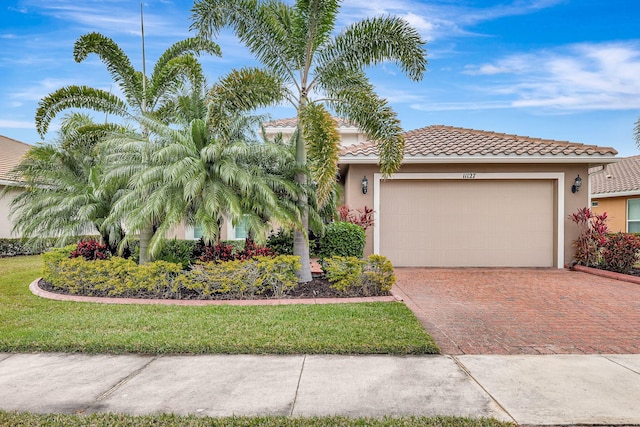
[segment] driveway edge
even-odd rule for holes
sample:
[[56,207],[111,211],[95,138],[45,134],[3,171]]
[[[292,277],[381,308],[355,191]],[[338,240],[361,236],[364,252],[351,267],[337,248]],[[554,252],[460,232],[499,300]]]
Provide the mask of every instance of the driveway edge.
[[573,270],[611,279],[637,284],[640,284],[640,277],[633,276],[629,275],[596,268],[579,265],[574,265]]

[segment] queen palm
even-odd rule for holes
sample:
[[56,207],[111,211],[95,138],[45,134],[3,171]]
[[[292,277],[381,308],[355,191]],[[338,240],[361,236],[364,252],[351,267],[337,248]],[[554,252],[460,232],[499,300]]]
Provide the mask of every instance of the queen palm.
[[[346,118],[356,124],[372,140],[377,142],[381,169],[384,174],[390,174],[399,168],[404,154],[404,142],[398,118],[385,99],[378,96],[363,69],[368,66],[391,60],[411,79],[420,81],[426,68],[424,43],[418,33],[402,19],[390,16],[366,19],[348,26],[337,35],[334,31],[340,5],[340,0],[296,0],[293,6],[279,0],[198,0],[193,7],[192,28],[198,30],[200,36],[211,37],[224,27],[231,27],[239,38],[264,66],[274,82],[282,87],[280,102],[289,102],[297,111],[296,161],[304,170],[308,165],[313,182],[317,184],[317,196],[319,207],[326,203],[335,185],[339,147],[339,136],[329,111]],[[302,270],[297,274],[300,282],[311,280],[307,231],[308,196],[315,197],[311,193],[300,198],[299,202],[303,215],[302,227],[295,231],[294,254],[301,256]],[[296,178],[299,184],[306,185],[308,177],[306,173],[299,173]]]
[[26,189],[13,200],[11,205],[12,215],[15,219],[14,231],[29,239],[30,244],[36,244],[40,237],[55,237],[58,244],[65,244],[82,235],[99,233],[102,239],[112,250],[116,248],[124,233],[117,223],[108,225],[105,221],[116,198],[117,187],[103,185],[102,180],[103,171],[102,156],[97,144],[106,135],[127,130],[113,125],[97,125],[85,114],[74,113],[64,117],[57,142],[53,144],[41,144],[31,148],[21,162],[14,170],[25,181]]
[[[61,88],[41,100],[36,115],[36,127],[41,136],[45,135],[52,120],[62,111],[76,108],[89,109],[128,120],[143,116],[150,116],[167,123],[172,121],[171,113],[175,110],[169,103],[171,99],[170,94],[187,80],[197,87],[204,81],[202,69],[195,56],[201,52],[206,52],[217,55],[221,54],[219,46],[211,41],[207,41],[200,38],[190,38],[176,43],[164,52],[157,61],[150,76],[146,76],[145,72],[136,71],[127,56],[112,39],[95,32],[81,36],[75,43],[73,54],[76,62],[82,62],[92,53],[96,54],[106,66],[114,82],[118,84],[124,99],[106,91],[85,86],[74,85]],[[152,216],[147,219],[144,225],[130,231],[140,233],[140,263],[148,261],[148,244],[154,234],[155,223],[159,219]],[[144,141],[148,136],[148,131],[141,126],[140,135]],[[143,197],[138,203],[145,202]]]
[[[298,209],[294,202],[300,191],[285,171],[291,168],[293,155],[287,146],[260,142],[256,133],[261,117],[243,114],[243,110],[264,104],[274,96],[267,91],[260,92],[259,96],[246,96],[251,90],[252,82],[259,81],[262,73],[258,70],[246,70],[224,77],[208,91],[193,86],[175,96],[176,115],[181,121],[179,129],[145,116],[138,119],[151,134],[148,140],[137,137],[118,138],[107,141],[105,148],[110,151],[116,165],[107,178],[118,178],[129,175],[131,170],[135,170],[131,182],[136,184],[114,205],[114,218],[126,217],[126,224],[136,228],[142,226],[148,217],[158,218],[156,235],[150,241],[150,254],[159,252],[164,237],[173,227],[185,221],[189,225],[202,226],[204,240],[208,243],[219,239],[221,222],[226,220],[236,224],[244,220],[255,237],[265,237],[269,227],[268,220],[273,219],[281,223],[299,224]],[[137,202],[144,195],[147,201],[143,206]],[[139,166],[144,156],[148,159],[143,166]]]

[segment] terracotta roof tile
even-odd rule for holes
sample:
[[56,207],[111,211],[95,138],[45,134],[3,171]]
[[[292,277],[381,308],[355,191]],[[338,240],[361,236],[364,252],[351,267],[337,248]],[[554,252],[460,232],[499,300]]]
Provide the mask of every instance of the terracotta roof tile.
[[[462,128],[438,125],[434,125],[403,133],[405,137],[405,158],[415,157],[438,156],[516,156],[529,155],[533,156],[548,155],[592,155],[615,156],[618,152],[610,147],[602,147],[571,142],[551,140]],[[369,141],[346,147],[341,150],[342,157],[374,156],[377,154],[375,144]]]
[[622,158],[619,162],[607,165],[605,169],[601,170],[590,175],[591,187],[591,194],[595,196],[609,193],[628,192],[638,191],[640,194],[640,156],[631,156],[633,157]]
[[14,167],[18,165],[22,158],[32,146],[28,144],[0,135],[0,180],[11,181],[20,181],[11,171]]

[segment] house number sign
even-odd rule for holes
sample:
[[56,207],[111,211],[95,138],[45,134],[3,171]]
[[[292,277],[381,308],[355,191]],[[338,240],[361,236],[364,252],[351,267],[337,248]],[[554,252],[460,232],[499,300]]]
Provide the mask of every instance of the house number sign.
[[462,176],[463,179],[475,179],[476,177],[476,173],[470,172],[466,173],[463,173]]

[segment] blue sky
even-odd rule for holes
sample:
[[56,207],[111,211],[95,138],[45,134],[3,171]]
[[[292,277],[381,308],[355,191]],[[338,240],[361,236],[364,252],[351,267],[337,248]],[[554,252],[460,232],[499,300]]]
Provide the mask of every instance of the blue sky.
[[[393,65],[387,64],[367,70],[380,94],[386,97],[398,113],[404,128],[409,130],[434,124],[439,124],[615,147],[623,157],[640,153],[633,138],[633,127],[640,114],[640,2],[633,0],[424,0],[346,0],[342,6],[338,28],[366,17],[388,14],[402,16],[414,25],[427,41],[429,70],[420,83],[410,82]],[[80,64],[73,62],[72,51],[75,40],[86,32],[97,31],[115,40],[131,59],[137,69],[141,68],[139,0],[3,0],[0,9],[0,134],[29,143],[39,142],[33,120],[39,99],[64,85],[81,84],[115,91],[103,64],[93,55]],[[167,0],[144,0],[147,63],[150,68],[161,52],[175,42],[189,36],[191,1]],[[223,57],[201,57],[208,80],[212,82],[234,68],[255,64],[250,54],[227,31],[217,39],[223,50]],[[273,118],[292,117],[293,110],[281,106],[270,111]],[[56,138],[54,125],[46,139]]]

